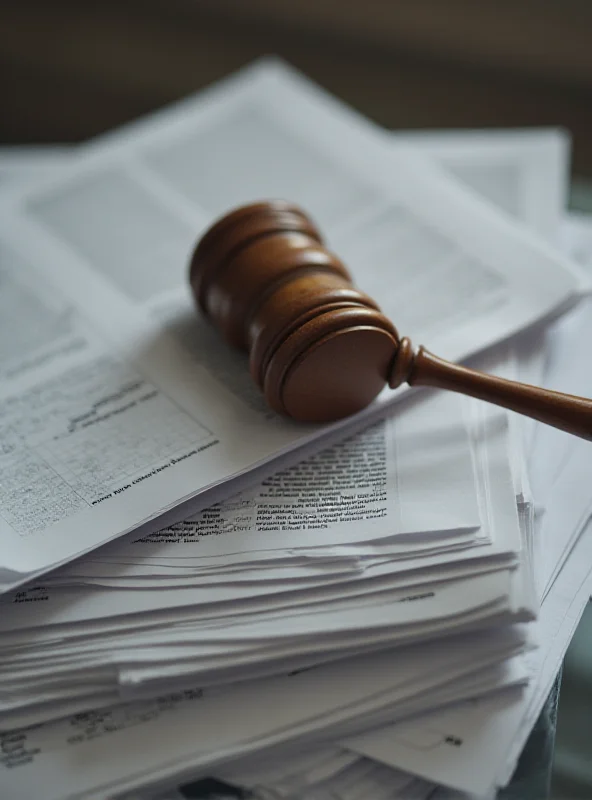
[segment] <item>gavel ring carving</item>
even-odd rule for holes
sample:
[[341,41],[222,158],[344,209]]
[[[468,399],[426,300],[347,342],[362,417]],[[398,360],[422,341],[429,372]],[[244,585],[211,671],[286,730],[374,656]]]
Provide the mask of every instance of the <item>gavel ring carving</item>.
[[251,375],[263,392],[268,404],[277,412],[304,422],[329,422],[352,414],[366,407],[387,384],[394,389],[404,382],[454,391],[497,404],[586,439],[592,439],[592,400],[509,381],[448,362],[419,347],[416,351],[407,337],[400,338],[396,328],[381,312],[374,300],[353,286],[350,275],[338,257],[325,248],[319,230],[301,209],[283,201],[256,203],[236,209],[217,221],[203,236],[195,248],[190,265],[190,283],[198,307],[221,332],[229,344],[247,351]]

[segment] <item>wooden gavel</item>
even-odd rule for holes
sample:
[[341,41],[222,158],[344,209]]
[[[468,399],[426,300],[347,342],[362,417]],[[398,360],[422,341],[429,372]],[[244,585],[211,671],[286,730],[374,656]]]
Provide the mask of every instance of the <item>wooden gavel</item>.
[[324,245],[317,227],[301,209],[285,202],[275,201],[242,206],[220,219],[205,233],[195,248],[190,265],[190,283],[199,309],[219,328],[229,344],[248,351],[251,376],[263,392],[268,404],[277,412],[304,422],[330,422],[364,409],[387,384],[394,389],[403,383],[446,389],[494,403],[586,439],[592,439],[592,401],[491,376],[438,358],[420,346],[416,352],[407,337],[400,338],[394,325],[381,312],[374,300],[354,287],[346,267]]

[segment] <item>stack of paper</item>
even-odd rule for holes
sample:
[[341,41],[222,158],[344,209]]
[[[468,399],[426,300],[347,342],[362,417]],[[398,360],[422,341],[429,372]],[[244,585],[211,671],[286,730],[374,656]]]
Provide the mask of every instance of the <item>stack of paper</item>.
[[[201,776],[266,797],[427,797],[438,784],[485,796],[509,778],[591,589],[586,488],[580,480],[567,505],[563,486],[590,455],[571,441],[553,474],[539,466],[551,448],[564,443],[505,412],[447,393],[384,393],[371,409],[337,426],[303,428],[271,416],[250,385],[244,357],[227,351],[190,307],[183,270],[198,232],[232,205],[262,197],[285,196],[311,210],[364,289],[378,298],[401,332],[451,358],[465,358],[498,343],[479,363],[510,377],[539,381],[546,352],[542,325],[575,304],[590,286],[586,274],[543,239],[558,241],[568,160],[566,136],[556,133],[393,138],[361,119],[282,66],[265,61],[200,97],[85,146],[44,180],[9,186],[4,195],[2,341],[0,535],[3,540],[0,690],[0,785],[11,798],[89,797],[154,797]],[[591,326],[583,305],[553,328],[555,360],[563,366],[574,320]],[[472,190],[449,177],[435,159],[473,186]],[[466,766],[477,758],[484,764],[477,774]],[[547,380],[568,380],[552,370]]]
[[131,530],[152,533],[238,490],[230,481],[241,477],[253,483],[277,469],[271,462],[281,455],[304,456],[303,446],[365,426],[406,393],[386,390],[367,411],[330,427],[294,425],[270,415],[252,381],[243,354],[232,352],[196,313],[189,297],[186,262],[198,236],[215,217],[242,202],[281,195],[301,204],[317,219],[332,248],[342,256],[365,291],[376,297],[401,332],[446,358],[463,359],[575,304],[584,288],[582,274],[533,233],[477,197],[407,146],[393,147],[390,137],[279,64],[263,62],[195,99],[88,145],[58,176],[20,185],[3,195],[0,231],[3,270],[2,359],[2,470],[11,476],[0,492],[2,556],[0,582],[6,590]]

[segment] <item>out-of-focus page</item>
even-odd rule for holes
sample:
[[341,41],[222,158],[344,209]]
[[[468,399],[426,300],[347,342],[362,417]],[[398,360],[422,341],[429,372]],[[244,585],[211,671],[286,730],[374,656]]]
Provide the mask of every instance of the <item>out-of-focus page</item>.
[[[583,224],[578,218],[566,219],[565,211],[570,173],[570,137],[566,130],[556,128],[500,130],[449,130],[398,132],[393,134],[394,146],[411,146],[438,163],[475,191],[512,216],[522,221],[548,241],[559,245],[564,252],[578,260],[569,248],[562,246],[568,236],[571,242],[584,242]],[[514,379],[536,385],[544,380],[547,338],[546,331],[538,329],[516,338],[510,345],[519,370]],[[525,452],[530,452],[536,423],[523,416],[520,420]]]
[[592,273],[592,215],[588,213],[578,212],[568,212],[564,218],[562,228],[562,245],[566,253],[570,254],[572,258],[583,266],[588,272]]
[[533,129],[489,130],[452,130],[397,132],[392,135],[396,147],[400,144],[411,146],[443,166],[468,186],[511,215],[523,221],[548,240],[559,244],[558,237],[566,206],[569,181],[570,139],[568,132],[559,128],[539,128]]
[[[464,354],[490,343],[492,331],[477,331],[478,343],[469,343],[469,331],[477,322],[453,307],[448,295],[435,290],[449,278],[460,294],[487,311],[492,328],[500,329],[501,306],[523,305],[513,312],[524,321],[529,315],[517,290],[531,287],[527,280],[545,274],[545,286],[532,301],[543,314],[571,296],[575,286],[569,268],[526,233],[452,182],[406,147],[387,148],[384,134],[291,71],[274,62],[263,62],[193,99],[131,126],[88,146],[83,164],[35,191],[24,191],[20,206],[29,222],[53,235],[133,304],[171,313],[171,302],[185,296],[187,258],[199,234],[213,219],[235,205],[263,197],[285,196],[303,205],[319,221],[330,243],[350,264],[362,288],[379,290],[385,310],[400,311],[413,327],[408,333],[425,335],[431,327],[443,330],[442,347]],[[423,326],[424,313],[411,302],[412,279],[418,278],[440,297],[436,317]],[[494,235],[497,244],[491,253],[486,245]],[[516,270],[517,256],[526,258]],[[445,330],[454,322],[460,329]]]
[[461,359],[574,302],[583,284],[579,271],[531,235],[411,151],[394,153],[388,137],[285,67],[265,61],[197,97],[91,145],[73,166],[31,188],[16,188],[3,201],[2,248],[8,254],[3,272],[18,289],[9,290],[26,309],[27,303],[46,304],[45,283],[72,326],[66,351],[56,349],[42,364],[38,361],[53,338],[38,333],[24,360],[20,344],[8,352],[2,406],[4,471],[10,476],[0,503],[6,569],[22,574],[42,570],[143,524],[146,532],[158,529],[156,517],[204,491],[323,433],[361,424],[402,393],[384,392],[368,411],[333,426],[302,426],[271,415],[250,387],[245,357],[230,350],[195,314],[186,287],[187,260],[198,235],[221,213],[237,203],[281,195],[302,204],[318,219],[331,245],[349,264],[359,284],[376,297],[401,330],[448,358]]
[[60,145],[45,145],[33,146],[24,145],[22,146],[0,146],[0,185],[5,185],[14,181],[33,180],[41,175],[46,174],[59,170],[61,164],[77,150],[74,146]]

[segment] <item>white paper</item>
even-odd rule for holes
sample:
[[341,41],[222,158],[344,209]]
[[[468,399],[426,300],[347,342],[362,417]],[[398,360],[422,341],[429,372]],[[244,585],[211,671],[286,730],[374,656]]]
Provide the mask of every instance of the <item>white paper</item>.
[[46,145],[0,146],[0,184],[3,186],[8,183],[14,182],[33,181],[37,179],[39,175],[58,171],[62,165],[76,153],[76,146],[57,145]]
[[[403,766],[417,774],[466,791],[484,792],[495,784],[502,785],[509,779],[532,726],[540,712],[574,631],[592,592],[592,523],[579,537],[567,561],[559,572],[544,601],[536,625],[541,647],[528,655],[529,668],[532,678],[530,685],[520,698],[501,703],[495,699],[468,705],[465,710],[455,709],[442,715],[438,713],[416,721],[409,728],[396,726],[368,734],[352,744],[353,749],[395,767]],[[417,736],[445,728],[453,739],[462,738],[461,745],[449,744],[445,737],[432,747],[417,749],[413,755],[412,739],[406,736],[406,730],[417,730]]]
[[[497,636],[473,637],[468,641],[446,650],[435,644],[426,645],[419,663],[412,648],[395,654],[379,653],[364,661],[366,672],[364,680],[360,680],[360,659],[261,682],[256,692],[253,685],[229,687],[223,692],[205,693],[197,691],[65,720],[53,725],[2,735],[8,755],[0,762],[2,784],[15,800],[29,798],[32,787],[43,784],[46,800],[77,795],[115,783],[122,789],[151,783],[151,773],[161,775],[171,766],[177,776],[184,769],[193,770],[250,749],[249,744],[260,747],[278,743],[309,729],[340,724],[361,714],[377,711],[456,676],[470,675],[475,669],[497,662],[504,651],[504,637],[501,631]],[[168,741],[167,754],[162,753],[161,741]],[[512,637],[506,639],[506,649]]]
[[[499,624],[504,618],[529,618],[533,606],[529,591],[516,593],[512,578],[516,560],[506,558],[520,549],[520,538],[506,444],[507,429],[496,423],[482,440],[491,456],[483,462],[488,484],[485,517],[495,534],[490,545],[480,545],[468,561],[469,554],[461,551],[447,569],[437,557],[419,559],[413,568],[384,557],[358,571],[330,578],[321,575],[318,583],[288,582],[280,570],[276,581],[212,585],[199,583],[161,588],[158,581],[131,592],[45,588],[18,593],[2,620],[5,663],[0,669],[0,684],[8,694],[4,706],[5,726],[37,722],[62,713],[55,690],[72,678],[89,681],[89,691],[71,699],[78,711],[111,703],[116,689],[122,698],[163,691],[166,685],[208,685],[264,675],[282,668],[294,669],[378,646],[457,631],[469,625]],[[41,664],[34,653],[43,646],[46,660]],[[117,678],[112,675],[112,665],[117,663]]]
[[[365,786],[367,792],[371,790],[368,787],[372,784],[361,784],[361,786]],[[404,796],[407,797],[412,796],[405,793]],[[338,786],[343,786],[343,784],[338,784]],[[367,795],[361,795],[364,796],[369,796]],[[363,790],[364,789],[360,790],[363,791]],[[375,796],[373,795],[372,795],[373,797]]]
[[[319,435],[319,429],[274,420],[242,391],[237,395],[210,371],[213,363],[236,376],[235,354],[216,341],[216,356],[185,347],[187,326],[197,331],[200,324],[188,308],[185,269],[192,243],[214,216],[238,202],[280,192],[305,205],[319,219],[333,247],[343,254],[363,288],[376,292],[403,332],[437,345],[441,355],[460,359],[572,303],[584,285],[580,273],[530,235],[409,151],[396,153],[374,128],[279,64],[262,62],[197,99],[89,146],[76,165],[32,189],[15,189],[5,201],[1,234],[11,270],[38,287],[37,272],[52,275],[52,292],[73,321],[67,333],[67,348],[52,351],[43,374],[37,367],[38,348],[3,387],[5,408],[19,408],[19,420],[53,412],[56,425],[50,442],[34,428],[11,433],[7,466],[23,487],[36,499],[26,512],[16,486],[9,486],[1,507],[8,510],[0,533],[7,546],[5,586],[145,523],[144,533],[157,529],[155,518],[208,488]],[[72,417],[88,427],[67,432]],[[52,529],[35,528],[44,517],[53,521]],[[154,447],[138,447],[150,433]],[[12,291],[20,304],[23,290]],[[394,398],[388,393],[375,406]],[[176,519],[188,515],[186,504]],[[67,399],[58,396],[68,386]]]
[[410,145],[442,165],[464,183],[511,215],[521,220],[545,238],[560,244],[568,190],[570,151],[570,138],[567,130],[556,128],[527,129],[418,131],[392,134],[394,142]]
[[579,263],[588,270],[592,270],[592,219],[590,214],[571,211],[564,216],[561,232],[561,244],[562,248],[571,258]]

